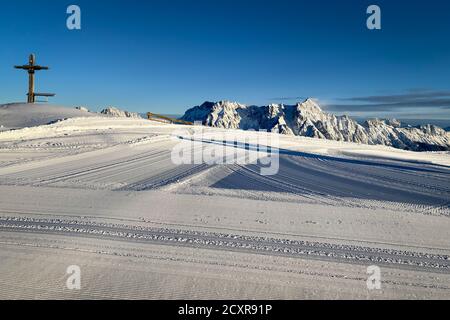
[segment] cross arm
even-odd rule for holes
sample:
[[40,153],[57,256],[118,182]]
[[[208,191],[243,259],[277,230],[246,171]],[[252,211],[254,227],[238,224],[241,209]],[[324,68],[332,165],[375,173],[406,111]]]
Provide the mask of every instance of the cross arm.
[[53,93],[34,93],[34,96],[50,97],[52,97],[56,95]]
[[19,69],[23,69],[27,70],[34,67],[27,65],[23,65],[21,66],[14,66],[14,68]]
[[24,65],[20,66],[15,66],[13,67],[17,69],[34,70],[49,70],[49,67],[43,66],[33,66],[27,65]]

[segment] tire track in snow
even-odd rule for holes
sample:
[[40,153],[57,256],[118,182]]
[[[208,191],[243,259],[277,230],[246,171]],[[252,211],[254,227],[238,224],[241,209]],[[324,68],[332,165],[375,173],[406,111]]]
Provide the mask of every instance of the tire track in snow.
[[450,273],[450,256],[404,250],[368,247],[320,242],[281,239],[208,232],[193,231],[159,228],[132,227],[124,225],[60,220],[61,219],[41,219],[10,217],[0,218],[0,231],[23,232],[32,232],[42,234],[55,234],[74,237],[96,238],[120,241],[133,241],[143,243],[152,243],[176,246],[186,246],[204,249],[239,251],[258,254],[275,255],[358,264],[374,264],[387,267],[411,269],[421,271]]

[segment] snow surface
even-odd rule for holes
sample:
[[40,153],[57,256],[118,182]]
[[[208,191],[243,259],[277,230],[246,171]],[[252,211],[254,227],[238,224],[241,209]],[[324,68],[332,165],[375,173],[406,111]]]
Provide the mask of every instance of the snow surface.
[[[171,150],[181,141],[171,134],[191,127],[165,124],[142,119],[105,117],[89,115],[45,125],[0,132],[0,280],[2,287],[0,298],[54,298],[87,299],[107,298],[176,299],[234,298],[249,299],[353,298],[374,299],[405,298],[450,298],[450,154],[446,152],[412,152],[379,145],[370,145],[286,135],[280,136],[280,169],[277,175],[264,177],[258,174],[258,165],[216,165],[194,164],[176,165],[171,160]],[[65,269],[72,264],[80,265],[84,279],[82,290],[76,292],[65,290]],[[382,291],[367,291],[366,266],[381,265],[384,281]],[[267,133],[204,127],[206,138],[221,138],[224,132],[233,133],[243,140]],[[10,119],[20,120],[24,109],[16,108]],[[200,143],[198,153],[207,147],[207,143]],[[54,109],[46,116],[55,115]]]

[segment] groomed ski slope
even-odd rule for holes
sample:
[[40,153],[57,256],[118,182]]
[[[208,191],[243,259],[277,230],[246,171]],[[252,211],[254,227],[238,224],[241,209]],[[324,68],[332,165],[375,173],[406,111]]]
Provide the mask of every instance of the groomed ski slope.
[[[187,128],[136,119],[85,117],[70,119],[48,125],[0,132],[0,253],[3,263],[0,269],[0,281],[5,287],[1,297],[148,298],[405,298],[450,298],[449,256],[450,252],[450,155],[446,153],[417,153],[382,147],[287,136],[280,137],[280,170],[275,176],[260,176],[258,164],[241,165],[173,164],[170,151],[181,141],[174,133]],[[76,293],[64,291],[65,263],[80,264],[91,282],[86,289]],[[371,292],[366,289],[366,266],[378,263],[388,279],[382,292]],[[22,272],[32,268],[43,274],[32,281],[12,271],[17,264]],[[205,127],[206,136],[221,138],[223,130]],[[261,133],[235,131],[240,138]],[[146,286],[138,283],[155,284],[158,290],[145,291]],[[131,273],[124,279],[109,273],[125,274],[126,269]],[[196,152],[202,152],[207,142],[198,144]],[[44,284],[43,278],[54,279]],[[233,266],[227,257],[233,257]]]
[[[177,126],[156,124],[146,120],[80,118],[65,121],[51,125],[0,133],[2,160],[0,170],[2,185],[49,186],[73,188],[142,191],[168,187],[172,190],[180,189],[186,192],[193,192],[208,189],[211,193],[226,191],[231,195],[239,196],[243,191],[253,193],[256,198],[258,192],[275,193],[312,199],[339,199],[395,202],[410,205],[436,207],[448,207],[450,188],[449,179],[450,169],[447,165],[449,155],[445,153],[420,153],[401,151],[385,147],[359,145],[296,137],[281,137],[279,152],[279,171],[276,175],[264,176],[260,174],[261,164],[250,164],[208,165],[204,163],[178,165],[171,160],[172,150],[181,140],[170,133],[181,129]],[[209,139],[221,134],[223,130],[205,128]],[[240,132],[235,135],[242,138],[260,133]],[[200,144],[196,151],[201,153],[203,149]],[[372,155],[377,150],[381,151]]]

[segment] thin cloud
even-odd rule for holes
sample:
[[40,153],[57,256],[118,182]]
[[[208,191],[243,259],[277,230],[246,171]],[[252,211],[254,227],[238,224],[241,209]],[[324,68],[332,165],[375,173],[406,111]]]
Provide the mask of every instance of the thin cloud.
[[397,111],[406,108],[427,108],[450,109],[450,90],[435,91],[425,90],[411,90],[407,93],[394,95],[383,95],[359,97],[355,97],[340,99],[337,101],[344,101],[348,103],[329,104],[325,107],[331,111],[358,111],[362,112],[379,111]]
[[302,101],[307,99],[308,98],[303,96],[299,96],[297,97],[283,97],[271,98],[268,100],[275,101]]

